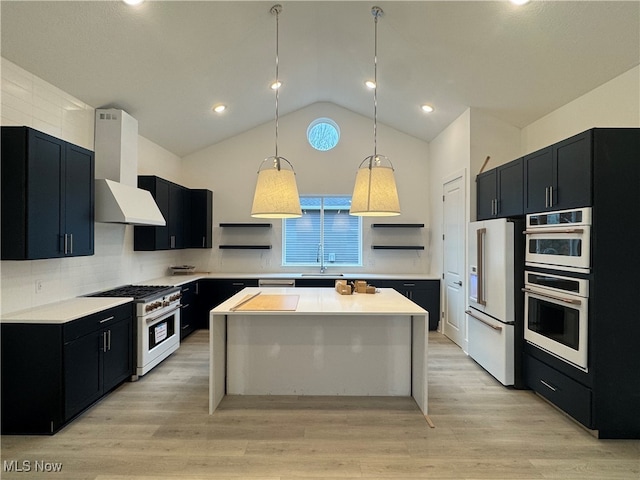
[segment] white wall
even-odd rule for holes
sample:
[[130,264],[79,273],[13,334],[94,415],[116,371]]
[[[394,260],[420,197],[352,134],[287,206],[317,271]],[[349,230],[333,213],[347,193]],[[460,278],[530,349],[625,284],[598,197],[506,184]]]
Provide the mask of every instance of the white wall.
[[[95,256],[25,261],[0,261],[1,300],[0,309],[5,313],[41,305],[128,283],[139,282],[164,275],[171,264],[179,264],[181,260],[179,252],[133,252],[133,226],[95,223]],[[92,150],[94,146],[94,108],[73,97],[3,58],[1,62],[1,122],[2,126],[15,125],[26,125]],[[144,173],[155,173],[159,171],[169,179],[179,182],[180,158],[139,136],[139,169]],[[35,280],[42,281],[42,292],[35,293]]]
[[522,155],[530,153],[593,127],[640,127],[640,65],[630,70],[545,116],[522,129]]
[[[231,230],[218,227],[219,222],[249,222],[257,171],[263,159],[275,154],[274,135],[274,122],[270,122],[183,158],[185,185],[194,188],[208,188],[214,191],[214,249],[205,252],[191,251],[186,253],[186,261],[211,271],[238,272],[281,272],[281,220],[274,220],[272,229],[261,231],[245,231],[237,235]],[[362,160],[373,153],[373,127],[372,120],[330,103],[317,103],[279,118],[279,155],[288,159],[294,166],[300,195],[321,194],[351,194],[357,168]],[[371,220],[363,220],[363,268],[339,269],[354,272],[361,270],[374,273],[429,273],[430,251],[373,251],[370,247],[372,243],[389,244],[393,243],[426,245],[430,230],[427,164],[428,144],[384,125],[378,124],[378,152],[391,158],[395,168],[402,212],[401,216],[385,220],[389,222],[414,223],[425,223],[425,229],[385,231],[369,229]],[[306,141],[306,129],[311,122],[320,117],[330,117],[340,126],[341,140],[334,149],[324,152],[315,151]],[[245,242],[272,244],[272,250],[218,250],[216,245],[241,241],[241,234]],[[317,267],[309,267],[306,271],[316,271]],[[285,271],[301,271],[298,267]]]

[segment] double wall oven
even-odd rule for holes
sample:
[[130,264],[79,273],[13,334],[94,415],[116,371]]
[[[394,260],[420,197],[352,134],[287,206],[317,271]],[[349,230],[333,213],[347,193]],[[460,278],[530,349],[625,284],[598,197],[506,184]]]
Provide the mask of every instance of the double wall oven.
[[109,290],[95,293],[89,296],[104,297],[130,297],[134,299],[136,315],[136,370],[132,376],[133,380],[144,375],[179,348],[180,342],[180,305],[181,293],[180,288],[171,286],[128,285]]
[[591,208],[581,208],[554,212],[527,215],[525,235],[526,244],[525,259],[525,327],[524,338],[530,344],[583,371],[588,371],[589,287],[589,276],[591,264]]

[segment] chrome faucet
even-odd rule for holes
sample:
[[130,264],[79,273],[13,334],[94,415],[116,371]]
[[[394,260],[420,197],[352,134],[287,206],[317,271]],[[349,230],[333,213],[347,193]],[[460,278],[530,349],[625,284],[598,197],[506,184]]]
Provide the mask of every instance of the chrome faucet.
[[325,272],[327,267],[324,264],[324,251],[323,246],[320,242],[318,245],[317,253],[317,257],[316,261],[321,264],[320,265],[320,273],[324,273]]

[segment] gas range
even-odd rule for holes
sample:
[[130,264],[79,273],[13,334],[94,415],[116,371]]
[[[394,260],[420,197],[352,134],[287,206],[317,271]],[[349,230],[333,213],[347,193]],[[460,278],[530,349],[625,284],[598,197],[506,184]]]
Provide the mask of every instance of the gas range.
[[137,316],[141,317],[157,311],[166,307],[170,307],[180,302],[181,295],[180,288],[172,286],[162,285],[125,285],[116,288],[90,294],[89,297],[132,297],[136,304],[136,310]]
[[179,348],[180,340],[180,310],[181,288],[173,286],[141,285],[126,285],[119,287],[87,295],[91,297],[130,297],[134,299],[136,314],[136,371],[132,377],[134,381],[140,376],[144,375]]

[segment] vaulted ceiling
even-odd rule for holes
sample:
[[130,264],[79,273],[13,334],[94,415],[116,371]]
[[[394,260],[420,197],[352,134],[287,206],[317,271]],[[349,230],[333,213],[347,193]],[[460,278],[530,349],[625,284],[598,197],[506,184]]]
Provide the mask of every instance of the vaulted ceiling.
[[[481,108],[516,127],[523,127],[640,63],[640,1],[534,1],[520,8],[503,1],[385,1],[315,1],[281,2],[279,51],[281,87],[279,106],[281,116],[316,102],[331,102],[366,116],[373,117],[372,92],[363,86],[364,79],[373,78],[373,5],[379,5],[385,12],[378,25],[378,121],[429,142],[468,107]],[[268,88],[275,76],[275,17],[269,12],[275,1],[148,1],[137,7],[130,7],[119,1],[1,1],[1,55],[93,107],[122,107],[139,121],[139,133],[180,157],[274,119],[274,92]],[[213,114],[211,107],[221,102],[229,106],[222,115]],[[426,114],[418,107],[425,102],[434,106],[435,112]]]

